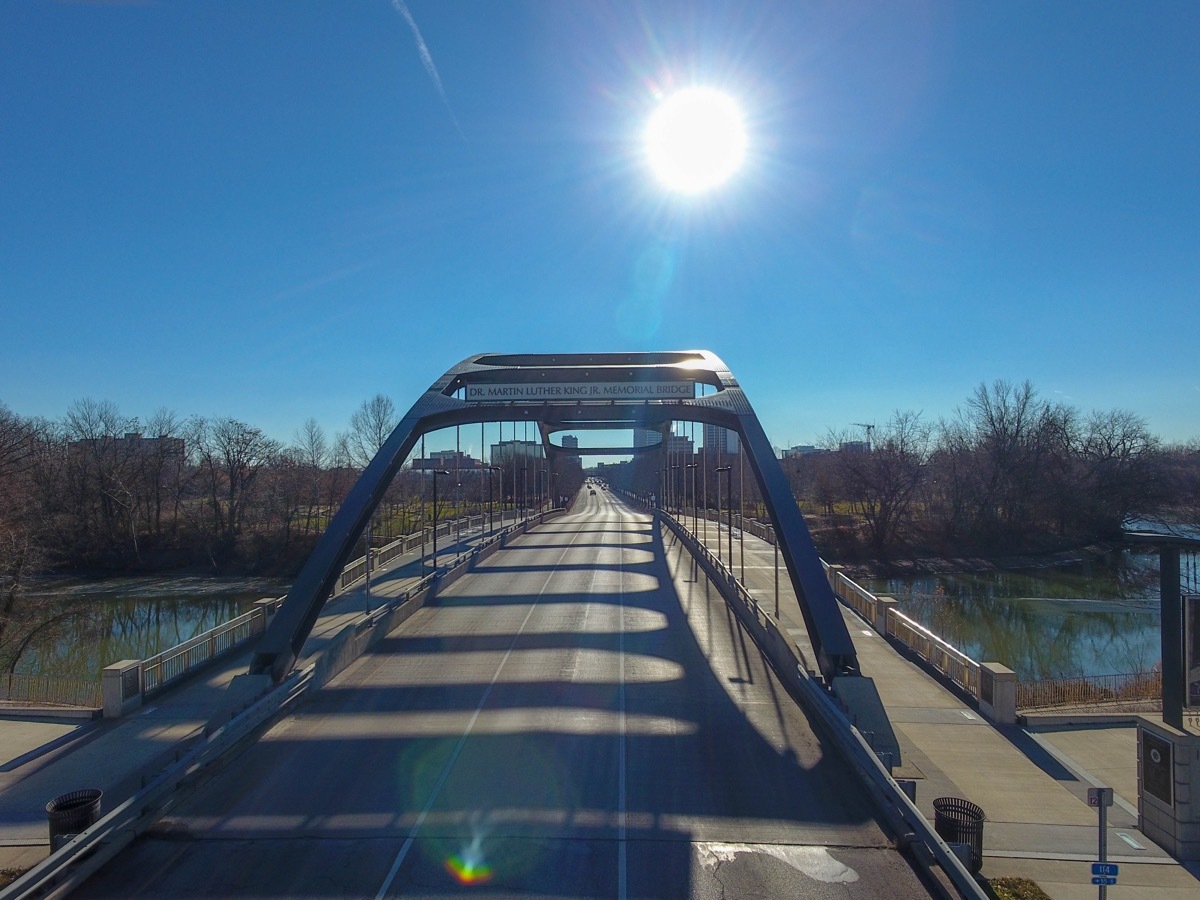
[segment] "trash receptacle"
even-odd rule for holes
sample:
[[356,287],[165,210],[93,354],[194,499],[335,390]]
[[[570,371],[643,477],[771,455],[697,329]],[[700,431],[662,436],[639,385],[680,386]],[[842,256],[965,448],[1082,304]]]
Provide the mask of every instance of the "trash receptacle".
[[971,863],[968,867],[972,874],[978,874],[982,868],[983,856],[983,824],[986,816],[980,807],[964,799],[951,797],[936,798],[933,802],[935,814],[935,832],[946,842],[966,845],[970,850]]
[[73,836],[81,832],[98,820],[99,816],[102,791],[98,789],[83,789],[62,795],[47,803],[46,808],[48,820],[51,852],[55,852]]

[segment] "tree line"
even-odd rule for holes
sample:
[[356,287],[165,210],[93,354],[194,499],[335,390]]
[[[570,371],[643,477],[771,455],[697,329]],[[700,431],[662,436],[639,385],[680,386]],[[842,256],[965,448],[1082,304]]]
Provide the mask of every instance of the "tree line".
[[[23,418],[0,403],[0,582],[10,591],[30,574],[52,569],[132,570],[204,563],[218,570],[280,571],[312,544],[357,477],[399,419],[390,400],[379,394],[352,414],[348,430],[331,438],[313,418],[307,421],[287,444],[271,438],[259,428],[231,417],[182,416],[161,409],[144,421],[124,414],[111,402],[86,399],[74,402],[60,420]],[[398,505],[411,486],[400,478],[389,501]]]
[[864,442],[861,431],[830,430],[821,452],[783,460],[795,493],[809,512],[817,515],[843,553],[884,561],[906,555],[999,556],[1044,551],[1120,539],[1124,525],[1137,518],[1164,518],[1193,523],[1200,521],[1200,441],[1169,446],[1149,432],[1146,421],[1130,411],[1117,409],[1084,414],[1074,406],[1040,396],[1030,382],[981,384],[951,416],[930,423],[915,411],[897,411]]

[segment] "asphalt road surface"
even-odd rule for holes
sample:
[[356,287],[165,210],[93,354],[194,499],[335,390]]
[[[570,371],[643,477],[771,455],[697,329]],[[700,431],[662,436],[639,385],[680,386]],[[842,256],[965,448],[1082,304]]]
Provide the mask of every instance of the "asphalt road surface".
[[267,897],[696,897],[928,897],[919,879],[889,843],[851,772],[820,740],[720,598],[645,514],[632,511],[606,491],[583,495],[574,512],[544,525],[487,559],[266,734],[214,780],[82,887],[79,897]]

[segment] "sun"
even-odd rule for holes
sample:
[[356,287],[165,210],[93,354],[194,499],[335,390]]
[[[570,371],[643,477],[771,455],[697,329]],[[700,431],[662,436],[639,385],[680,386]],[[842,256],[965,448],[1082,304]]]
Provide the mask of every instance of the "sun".
[[722,184],[740,168],[745,154],[746,137],[739,105],[727,94],[711,88],[694,87],[679,91],[663,100],[651,117],[645,133],[646,152],[650,166],[660,181],[670,190],[688,194],[701,193]]

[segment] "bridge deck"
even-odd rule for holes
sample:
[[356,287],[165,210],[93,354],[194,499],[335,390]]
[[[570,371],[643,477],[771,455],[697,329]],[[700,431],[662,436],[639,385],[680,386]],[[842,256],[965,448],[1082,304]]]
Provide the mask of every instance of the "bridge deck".
[[849,770],[824,747],[719,597],[677,551],[665,547],[651,519],[602,494],[584,497],[574,513],[538,529],[480,564],[260,740],[229,768],[83,888],[83,896],[260,895],[446,896],[473,879],[489,878],[487,893],[581,897],[821,895],[855,882],[862,895],[927,896],[917,877],[890,846]]

